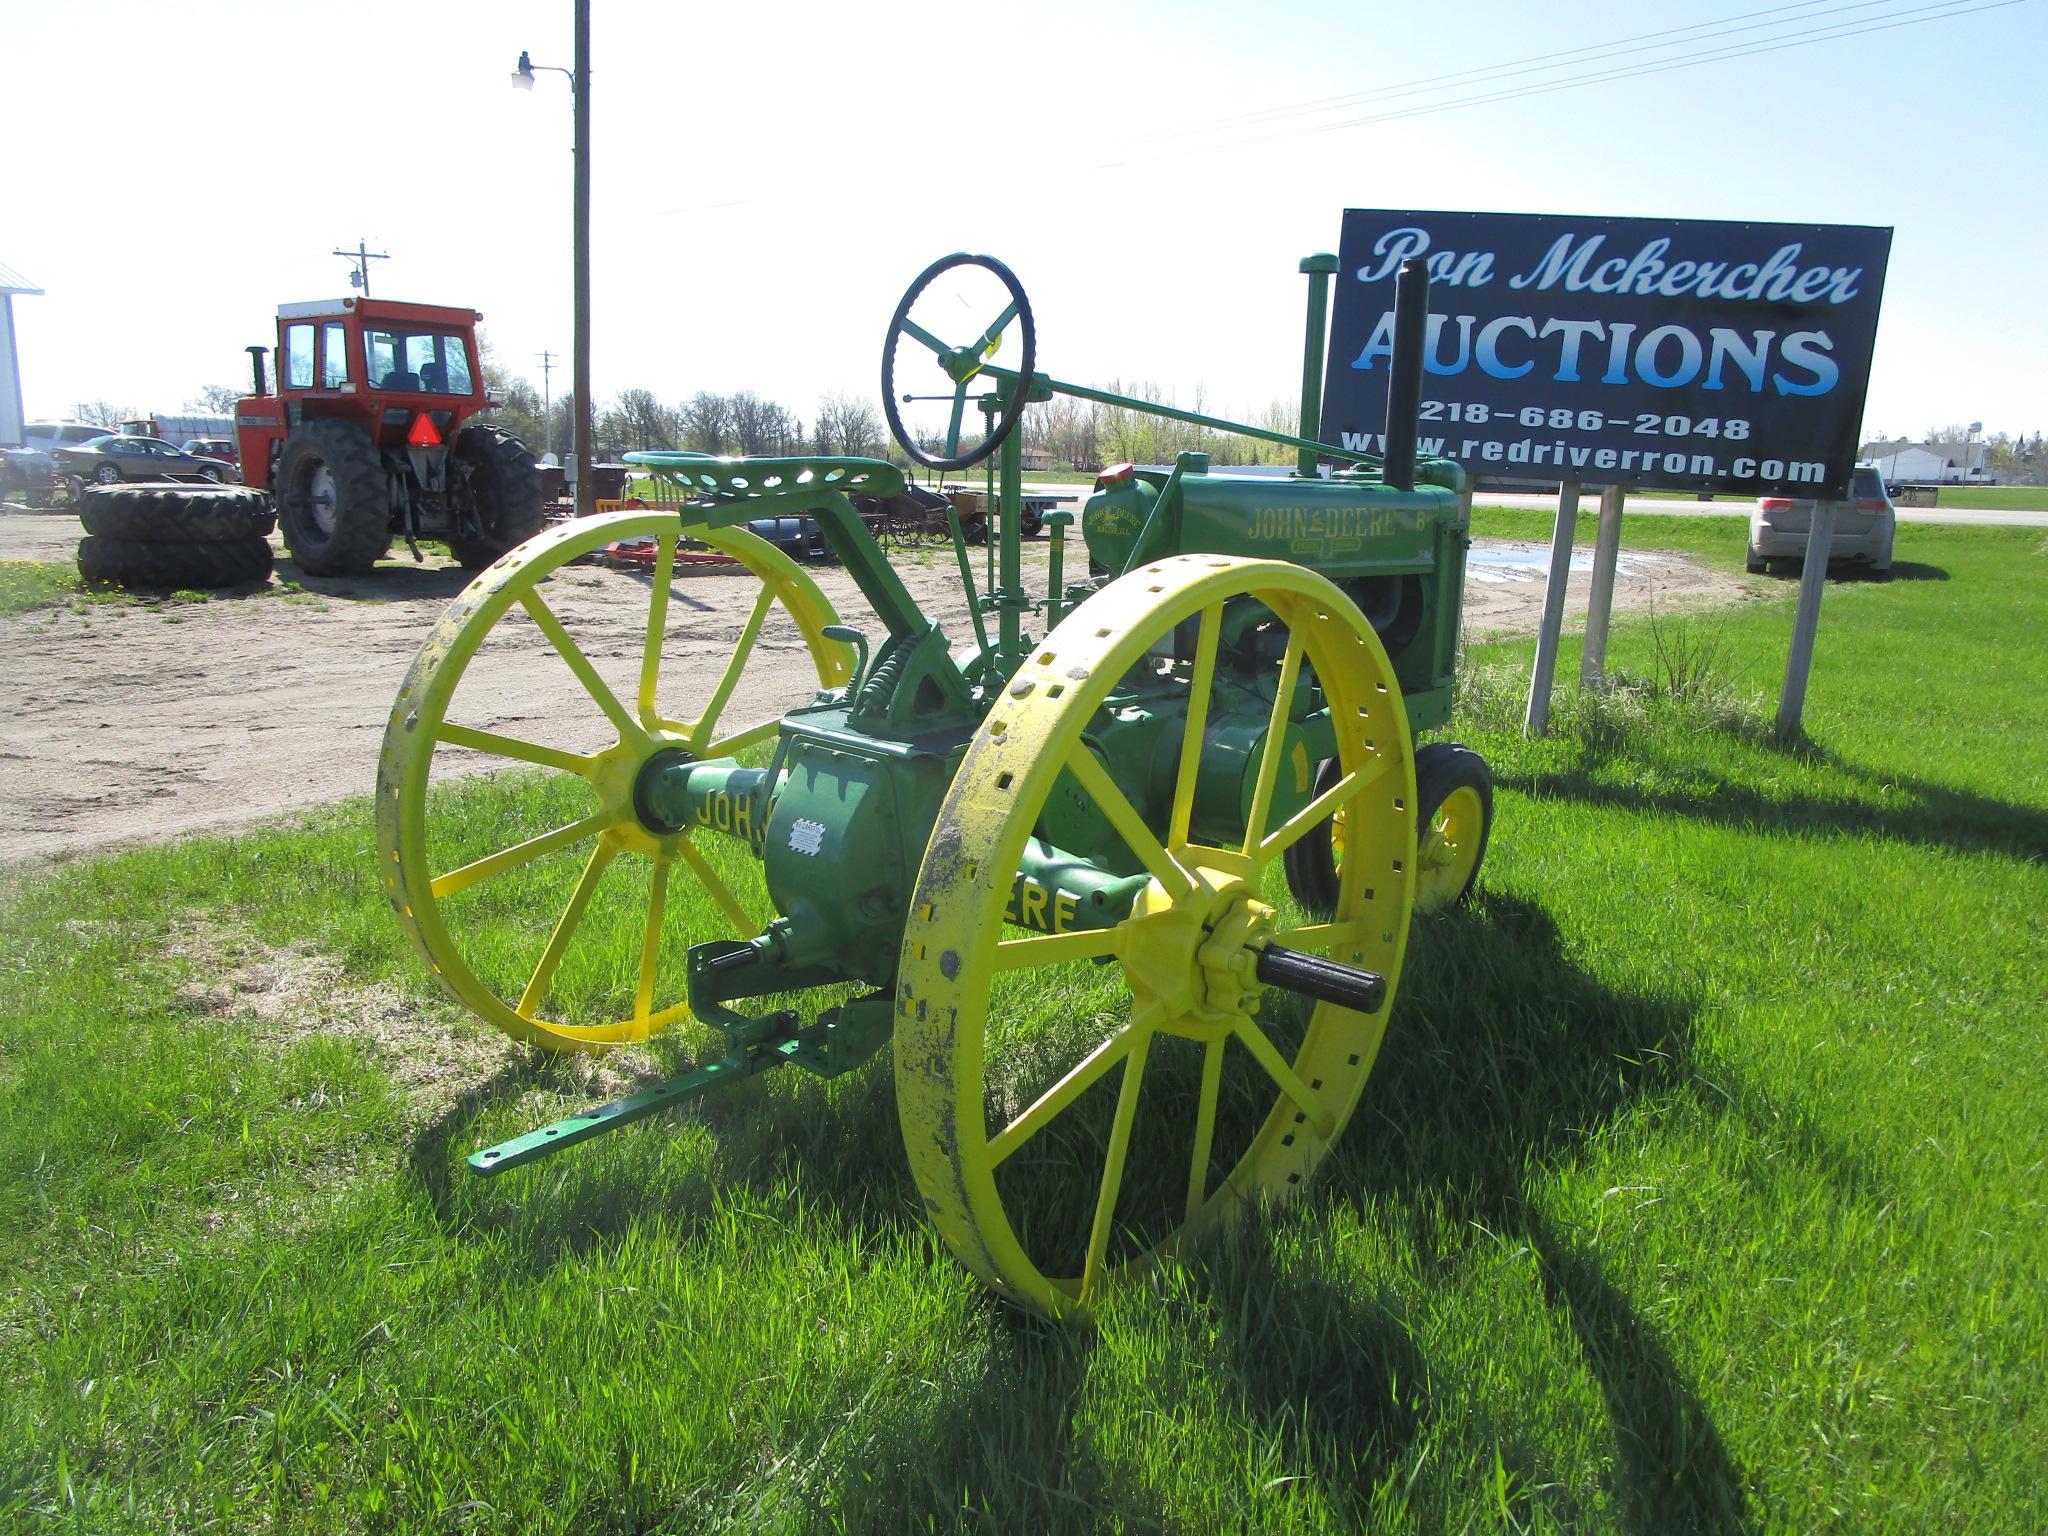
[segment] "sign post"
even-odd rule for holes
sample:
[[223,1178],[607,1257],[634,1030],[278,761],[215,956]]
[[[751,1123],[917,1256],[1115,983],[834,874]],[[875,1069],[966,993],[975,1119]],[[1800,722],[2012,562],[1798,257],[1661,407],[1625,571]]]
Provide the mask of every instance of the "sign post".
[[1524,717],[1525,734],[1540,737],[1546,734],[1551,696],[1581,488],[1575,480],[1562,483],[1552,540],[1544,606]]
[[1581,687],[1601,687],[1605,680],[1605,659],[1626,487],[1608,486],[1602,488],[1580,674]]
[[1834,501],[1820,501],[1812,513],[1790,648],[1775,729],[1780,739],[1793,739],[1800,733],[1805,693],[1810,667],[1836,511]]

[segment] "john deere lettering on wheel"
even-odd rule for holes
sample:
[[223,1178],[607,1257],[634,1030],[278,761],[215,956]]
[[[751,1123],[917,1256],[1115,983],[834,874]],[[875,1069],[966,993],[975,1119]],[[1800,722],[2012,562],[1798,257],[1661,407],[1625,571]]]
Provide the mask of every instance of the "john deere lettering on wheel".
[[[1345,1126],[1375,1062],[1415,906],[1462,897],[1482,856],[1492,795],[1476,755],[1412,738],[1448,718],[1468,521],[1461,471],[1411,454],[1424,278],[1417,264],[1398,362],[1408,382],[1386,462],[1315,442],[1329,257],[1313,257],[1301,437],[1212,423],[1298,449],[1302,470],[1287,480],[1212,472],[1204,455],[1183,454],[1169,471],[1108,470],[1081,517],[1086,567],[1067,572],[1069,513],[1052,513],[1047,592],[1022,589],[1017,419],[1025,403],[1057,392],[1184,416],[1037,373],[1033,313],[1016,278],[991,257],[954,255],[918,276],[889,326],[882,374],[892,428],[914,459],[954,469],[1000,453],[1003,515],[989,521],[985,582],[953,526],[975,634],[958,646],[917,609],[849,499],[895,494],[903,476],[877,460],[634,455],[685,507],[587,520],[535,538],[492,565],[446,614],[406,678],[385,736],[378,791],[382,868],[398,916],[446,990],[509,1034],[560,1050],[595,1050],[694,1021],[712,1047],[671,1081],[472,1155],[473,1168],[494,1174],[767,1069],[788,1065],[836,1076],[892,1046],[901,1129],[920,1193],[953,1252],[1004,1297],[1055,1314],[1075,1312],[1259,1197],[1287,1198],[1314,1169]],[[614,686],[550,611],[541,580],[587,550],[640,535],[658,546],[646,628]],[[532,622],[585,685],[593,737],[573,748],[485,727],[493,630]],[[668,663],[677,545],[687,535],[736,556],[760,586],[737,642],[710,669]],[[534,795],[546,818],[502,828],[427,792],[437,752],[480,753],[550,771]],[[794,512],[815,517],[874,612],[873,629],[846,625],[798,565],[736,525]],[[749,701],[740,679],[757,646],[804,654],[816,694],[779,714]],[[971,285],[989,328],[955,346],[939,336]],[[523,922],[532,944],[507,961],[505,925]],[[560,870],[550,905],[536,910],[542,868]]]
[[468,419],[492,406],[475,361],[475,310],[365,298],[287,304],[279,308],[275,395],[266,391],[261,347],[251,347],[255,393],[237,402],[237,437],[246,485],[272,492],[285,543],[300,568],[311,575],[366,572],[399,536],[418,558],[418,538],[444,539],[461,565],[481,567],[541,530],[540,481],[531,456],[516,437]]

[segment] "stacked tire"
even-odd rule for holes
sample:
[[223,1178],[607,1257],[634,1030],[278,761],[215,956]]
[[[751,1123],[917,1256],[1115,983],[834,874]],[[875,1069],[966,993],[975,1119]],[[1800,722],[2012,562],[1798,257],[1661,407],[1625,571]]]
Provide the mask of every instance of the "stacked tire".
[[274,561],[268,539],[276,521],[269,498],[257,489],[215,485],[151,484],[92,487],[83,492],[79,515],[88,535],[79,544],[76,563],[84,579],[136,587],[215,589],[268,580]]

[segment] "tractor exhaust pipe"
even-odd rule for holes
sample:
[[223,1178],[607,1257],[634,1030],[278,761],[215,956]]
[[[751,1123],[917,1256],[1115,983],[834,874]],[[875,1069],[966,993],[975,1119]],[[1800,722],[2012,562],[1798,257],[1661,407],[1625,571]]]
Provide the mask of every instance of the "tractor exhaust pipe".
[[1395,320],[1384,432],[1383,483],[1404,491],[1413,490],[1415,478],[1416,441],[1429,282],[1426,265],[1421,257],[1404,259],[1397,276],[1395,294]]
[[264,358],[269,348],[262,345],[249,345],[244,349],[250,354],[253,374],[253,394],[258,397],[267,395]]

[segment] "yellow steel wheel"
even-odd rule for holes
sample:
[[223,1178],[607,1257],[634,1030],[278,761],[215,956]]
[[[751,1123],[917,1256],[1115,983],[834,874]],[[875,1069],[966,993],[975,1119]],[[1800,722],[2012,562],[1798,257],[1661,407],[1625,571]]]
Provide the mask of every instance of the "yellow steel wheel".
[[[919,874],[900,964],[894,1055],[900,1117],[915,1178],[942,1236],[968,1267],[1010,1299],[1055,1314],[1077,1310],[1257,1197],[1289,1197],[1323,1158],[1357,1103],[1383,1034],[1408,934],[1415,832],[1413,760],[1405,710],[1383,649],[1350,600],[1316,573],[1284,563],[1187,554],[1134,571],[1085,601],[1038,646],[972,740],[944,802]],[[1004,923],[1024,849],[1056,796],[1061,815],[1087,804],[1148,880],[1129,918],[1109,929],[1027,934]],[[1177,692],[1182,711],[1157,760],[1173,785],[1170,807],[1147,816],[1105,769],[1085,735],[1105,700],[1133,682]],[[1370,1016],[1261,989],[1251,975],[1257,950],[1270,940],[1386,976],[1386,1001]],[[1258,764],[1236,759],[1250,795],[1231,802],[1229,835],[1217,832],[1212,701],[1250,668],[1273,696]],[[1327,920],[1292,920],[1280,907],[1284,850],[1342,807],[1349,850]],[[1336,725],[1336,781],[1283,820],[1271,814],[1282,773],[1299,804],[1308,761],[1287,745],[1288,702],[1305,673],[1321,684]],[[1255,653],[1241,648],[1247,599],[1268,609]],[[1176,625],[1195,620],[1192,656],[1167,661]],[[1037,905],[1058,920],[1061,897],[1040,891]]]
[[[850,679],[851,648],[822,634],[838,618],[813,581],[787,556],[746,530],[689,530],[691,538],[733,557],[752,577],[708,578],[699,588],[741,598],[721,607],[690,596],[672,602],[671,584],[684,524],[675,512],[630,512],[572,522],[519,545],[478,576],[443,616],[410,668],[385,731],[376,792],[380,858],[386,896],[443,989],[513,1037],[558,1049],[593,1049],[644,1038],[686,1017],[670,889],[677,872],[695,881],[730,933],[752,936],[773,913],[751,909],[687,831],[662,836],[640,824],[631,801],[639,769],[658,750],[718,758],[773,741],[783,707]],[[624,581],[566,569],[611,542],[647,538],[656,546],[649,597],[622,610],[598,602],[578,623],[596,634],[581,644],[551,603],[546,580]],[[429,793],[438,763],[446,769],[524,765],[551,771],[484,814],[467,798],[445,803]],[[795,650],[804,664],[778,670],[783,700],[738,696],[750,657]],[[570,957],[589,980],[571,1007],[550,1007]],[[705,609],[746,613],[733,633],[704,631]],[[699,654],[664,669],[664,656],[692,645]],[[572,703],[561,702],[565,678],[576,682]]]
[[1416,760],[1418,837],[1415,904],[1417,913],[1439,914],[1466,898],[1473,885],[1488,842],[1493,811],[1491,775],[1480,755],[1457,743],[1433,743],[1419,750]]

